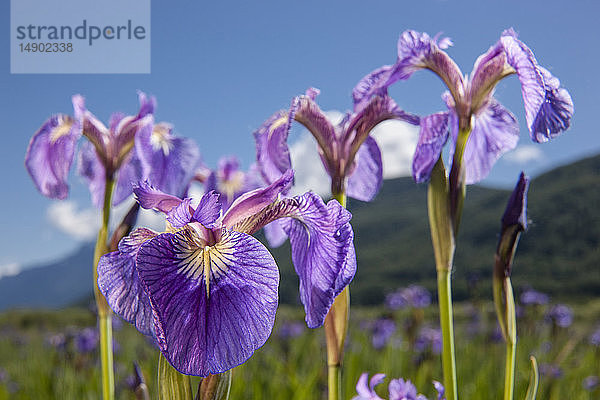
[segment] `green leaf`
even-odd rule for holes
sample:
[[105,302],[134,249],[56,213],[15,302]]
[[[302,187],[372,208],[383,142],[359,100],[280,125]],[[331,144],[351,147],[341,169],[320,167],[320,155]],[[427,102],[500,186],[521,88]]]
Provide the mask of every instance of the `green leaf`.
[[198,392],[196,396],[195,400],[228,400],[230,392],[232,377],[232,370],[229,370],[223,373],[215,375],[210,375],[202,379],[201,383],[198,388]]
[[532,365],[532,369],[530,375],[530,380],[525,400],[535,400],[536,398],[539,381],[539,376],[536,358],[534,356],[530,356],[530,360]]

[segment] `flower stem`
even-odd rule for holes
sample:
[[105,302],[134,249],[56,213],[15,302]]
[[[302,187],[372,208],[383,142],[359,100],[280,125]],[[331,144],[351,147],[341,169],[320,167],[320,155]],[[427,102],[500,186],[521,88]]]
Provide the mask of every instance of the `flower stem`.
[[[328,378],[328,400],[338,400],[342,399],[341,379],[341,365],[343,357],[344,344],[348,326],[349,304],[349,289],[347,286],[335,299],[325,319],[324,326],[326,336],[327,350]],[[339,202],[344,207],[346,207],[346,196],[344,192],[333,194],[333,198]]]
[[112,327],[111,310],[105,298],[98,288],[98,275],[97,268],[100,257],[106,253],[107,249],[108,228],[114,183],[113,178],[106,178],[102,223],[99,231],[95,249],[93,266],[94,286],[94,291],[98,313],[100,337],[100,348],[103,400],[114,400],[114,382],[113,359],[112,336]]
[[516,357],[516,342],[507,341],[506,346],[506,354],[505,375],[505,379],[504,400],[513,400],[515,371]]
[[450,271],[446,270],[438,270],[438,292],[440,316],[440,322],[443,342],[442,357],[445,390],[447,400],[457,400],[457,381],[454,344],[453,317],[451,289],[451,279]]
[[449,198],[450,189],[443,162],[440,156],[433,169],[428,190],[428,210],[431,234],[434,251],[437,272],[438,298],[443,343],[442,360],[445,387],[447,400],[457,400],[457,382],[454,343],[452,298],[451,291],[451,273],[455,248],[455,239],[453,218],[451,212],[451,202]]

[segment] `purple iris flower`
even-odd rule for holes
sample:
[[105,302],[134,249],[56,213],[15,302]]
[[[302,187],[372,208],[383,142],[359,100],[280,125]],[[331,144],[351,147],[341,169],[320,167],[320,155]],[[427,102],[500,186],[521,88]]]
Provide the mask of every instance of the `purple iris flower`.
[[79,353],[89,353],[95,350],[98,344],[99,340],[99,333],[97,329],[89,327],[90,328],[85,328],[78,333],[75,338],[75,347]]
[[154,335],[161,351],[173,366],[183,374],[204,376],[223,372],[246,361],[256,349],[263,345],[271,333],[278,301],[279,272],[273,258],[264,246],[251,235],[273,220],[285,218],[283,229],[290,239],[293,261],[300,280],[300,297],[305,309],[307,325],[312,328],[321,326],[334,299],[353,278],[356,268],[352,229],[349,223],[351,216],[335,199],[326,204],[314,192],[291,198],[280,198],[280,194],[290,186],[294,175],[290,169],[270,186],[242,194],[224,213],[217,193],[213,191],[204,194],[197,207],[192,207],[190,197],[182,200],[142,183],[133,190],[142,208],[153,208],[166,214],[171,232],[160,234],[141,227],[119,242],[119,250],[101,257],[98,267],[98,285],[113,310],[143,333]]
[[243,194],[262,186],[262,179],[254,163],[250,168],[248,172],[245,172],[240,169],[238,158],[234,156],[227,156],[220,159],[216,170],[208,172],[204,183],[206,192],[213,191],[213,190],[221,195],[220,199],[224,210],[227,210],[234,200]]
[[319,89],[309,88],[304,95],[294,98],[290,110],[277,112],[266,121],[254,134],[257,146],[257,162],[261,173],[267,182],[272,182],[291,167],[291,162],[287,140],[292,121],[296,120],[306,127],[314,137],[318,145],[318,150],[325,169],[331,178],[331,190],[334,195],[345,193],[350,197],[363,201],[372,201],[382,184],[382,168],[381,153],[376,141],[368,135],[378,123],[390,119],[396,119],[415,124],[419,123],[418,117],[402,111],[388,95],[374,96],[361,110],[355,113],[349,113],[336,125],[332,124],[316,103],[315,98],[319,93]]
[[131,179],[139,180],[143,175],[143,166],[135,160],[131,151],[134,145],[134,138],[141,132],[152,130],[154,103],[154,98],[149,99],[145,94],[139,92],[140,110],[136,116],[125,116],[119,113],[113,114],[110,121],[110,128],[106,128],[97,118],[86,109],[83,97],[79,95],[73,96],[74,116],[56,115],[47,120],[30,141],[25,160],[26,167],[40,192],[50,198],[65,199],[68,194],[68,186],[66,180],[73,160],[77,142],[82,135],[90,140],[81,147],[78,172],[87,179],[94,203],[100,206],[103,200],[106,177],[114,177],[118,170],[117,187],[115,191],[114,204],[118,203],[131,193]]
[[551,307],[548,311],[546,315],[546,320],[553,323],[557,326],[563,328],[567,328],[572,324],[573,320],[573,312],[571,308],[563,304],[558,304]]
[[[405,380],[402,378],[391,380],[388,387],[389,395],[389,400],[428,400],[423,394],[417,394],[417,390],[410,380]],[[356,386],[357,396],[353,397],[352,400],[383,400],[375,391],[375,387],[381,383],[382,383],[385,378],[385,374],[376,374],[368,381],[368,373],[363,373],[360,377]],[[437,400],[443,400],[444,392],[444,388],[442,384],[436,381],[433,381],[435,389],[438,393]]]
[[286,339],[294,338],[302,335],[305,330],[305,326],[301,322],[295,321],[285,321],[281,326],[278,331],[279,338]]
[[411,285],[408,287],[402,288],[386,296],[386,306],[391,309],[394,310],[407,307],[420,308],[427,308],[431,303],[431,295],[427,289],[419,285]]
[[518,39],[514,30],[508,29],[502,33],[500,40],[485,53],[478,58],[470,75],[465,76],[444,50],[453,44],[448,38],[441,39],[410,30],[403,33],[398,42],[398,57],[395,64],[383,66],[364,77],[353,91],[355,110],[362,110],[373,96],[385,95],[389,86],[399,80],[407,80],[416,70],[429,69],[443,80],[449,91],[442,96],[450,111],[431,115],[422,119],[419,139],[413,161],[413,177],[418,182],[427,181],[448,139],[447,127],[449,123],[453,147],[456,142],[459,131],[471,131],[463,156],[465,168],[465,184],[473,184],[486,177],[495,161],[504,153],[517,145],[519,129],[515,117],[493,97],[495,86],[503,78],[513,74],[517,75],[521,85],[527,123],[532,141],[543,142],[555,137],[569,127],[574,108],[570,95],[560,84],[559,80],[546,69],[539,65],[532,51]]
[[564,374],[562,368],[561,368],[557,365],[545,363],[541,364],[540,363],[539,370],[540,374],[547,377],[551,379],[560,379],[563,375]]
[[390,319],[386,318],[380,318],[375,321],[372,330],[372,336],[371,340],[374,348],[379,350],[386,346],[396,330],[396,325],[394,321]]
[[532,289],[527,289],[521,294],[520,299],[521,304],[526,305],[546,305],[549,301],[549,295],[545,294]]
[[422,353],[429,351],[433,354],[440,354],[442,350],[442,334],[440,330],[429,327],[423,327],[420,331],[415,341],[414,348],[417,352]]
[[592,375],[588,376],[583,380],[582,385],[585,390],[592,391],[599,387],[600,385],[600,378],[597,376]]
[[600,347],[600,327],[599,327],[590,335],[589,340],[590,344],[594,345],[592,346]]

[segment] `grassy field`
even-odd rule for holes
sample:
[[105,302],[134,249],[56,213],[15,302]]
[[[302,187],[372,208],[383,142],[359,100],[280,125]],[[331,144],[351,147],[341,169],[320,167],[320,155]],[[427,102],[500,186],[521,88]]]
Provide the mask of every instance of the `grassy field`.
[[[100,399],[100,382],[95,335],[95,315],[84,307],[58,311],[23,310],[0,313],[0,399]],[[344,397],[349,399],[356,394],[354,387],[361,373],[386,373],[389,378],[404,377],[412,380],[423,394],[434,399],[432,379],[441,380],[441,368],[435,340],[436,310],[434,305],[422,309],[391,311],[382,308],[351,309],[351,324],[344,363],[343,381]],[[535,354],[543,371],[538,399],[562,399],[583,400],[600,398],[600,386],[590,390],[583,387],[586,377],[600,375],[600,348],[590,342],[590,335],[600,326],[600,301],[572,305],[575,317],[572,326],[563,329],[543,319],[549,305],[524,308],[519,323],[516,399],[523,399],[529,372],[528,355]],[[325,345],[323,330],[308,330],[303,323],[301,310],[283,306],[279,311],[274,332],[266,344],[247,363],[234,369],[231,399],[326,399]],[[504,345],[498,338],[495,317],[489,304],[462,303],[456,306],[456,327],[459,392],[462,399],[500,399],[502,394]],[[126,323],[115,322],[115,367],[117,399],[134,399],[130,386],[133,360],[138,362],[150,387],[152,398],[155,398],[157,352],[151,342]],[[381,397],[387,397],[387,381],[379,389]]]

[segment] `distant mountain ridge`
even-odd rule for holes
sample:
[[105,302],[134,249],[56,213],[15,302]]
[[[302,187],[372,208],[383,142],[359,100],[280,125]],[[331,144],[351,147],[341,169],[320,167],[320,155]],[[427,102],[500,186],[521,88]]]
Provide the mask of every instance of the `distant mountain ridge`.
[[[513,269],[513,284],[518,290],[528,285],[561,299],[582,299],[600,295],[600,154],[556,169],[535,178],[531,183],[528,208],[531,227],[521,238]],[[374,202],[366,203],[350,200],[349,208],[352,213],[359,268],[351,287],[352,304],[377,304],[382,302],[386,294],[399,287],[419,283],[435,291],[435,269],[426,208],[426,185],[415,185],[410,177],[386,181]],[[500,222],[510,191],[469,186],[459,236],[453,278],[454,297],[459,300],[469,297],[490,298],[492,265]],[[43,307],[56,308],[91,299],[93,244],[86,244],[77,251],[60,261],[27,269],[17,275],[0,279],[0,310],[16,307]],[[289,245],[272,250],[281,270],[280,301],[287,303],[298,303],[298,281],[291,264]]]

